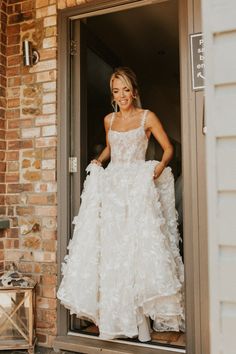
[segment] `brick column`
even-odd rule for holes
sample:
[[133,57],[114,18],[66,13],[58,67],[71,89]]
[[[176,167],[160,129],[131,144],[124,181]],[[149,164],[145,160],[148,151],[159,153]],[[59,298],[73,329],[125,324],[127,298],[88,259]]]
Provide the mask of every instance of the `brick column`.
[[[36,330],[39,345],[50,347],[56,334],[57,304],[56,295],[57,273],[56,255],[57,243],[57,196],[56,167],[57,128],[56,95],[57,65],[57,8],[79,5],[85,0],[9,0],[2,3],[8,18],[6,31],[7,37],[5,62],[7,58],[5,78],[3,102],[5,107],[1,112],[1,121],[6,118],[6,146],[3,138],[3,146],[0,139],[0,149],[6,150],[5,160],[6,164],[5,180],[0,181],[4,197],[5,207],[1,211],[11,218],[11,226],[4,240],[5,263],[6,267],[14,261],[21,272],[34,278],[38,283],[37,287]],[[22,42],[27,38],[39,52],[40,60],[38,64],[32,67],[24,67],[22,61]],[[1,265],[1,248],[0,250],[0,267]]]
[[[5,180],[5,173],[6,169],[5,154],[6,147],[5,136],[5,129],[6,107],[6,38],[7,16],[7,9],[6,2],[7,1],[3,0],[0,5],[0,215],[6,215],[5,198],[6,189]],[[2,273],[4,269],[4,242],[5,232],[2,230],[0,230],[0,273]]]
[[[7,51],[7,97],[6,118],[7,124],[6,139],[7,143],[6,150],[7,169],[6,174],[6,211],[11,220],[11,227],[5,239],[5,267],[14,261],[22,273],[30,276],[37,281],[37,301],[36,331],[39,345],[50,346],[56,333],[56,241],[56,217],[57,213],[56,188],[56,58],[56,1],[14,0],[8,0]],[[32,67],[24,67],[22,59],[22,43],[25,39],[30,40],[35,48],[39,51],[40,57],[39,63]]]

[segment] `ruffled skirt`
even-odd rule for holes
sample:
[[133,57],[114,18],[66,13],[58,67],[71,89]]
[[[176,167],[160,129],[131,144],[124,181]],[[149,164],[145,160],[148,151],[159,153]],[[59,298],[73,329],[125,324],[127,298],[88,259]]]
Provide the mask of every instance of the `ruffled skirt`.
[[138,326],[143,320],[143,315],[149,316],[153,321],[153,329],[159,331],[175,331],[184,330],[184,315],[183,292],[184,272],[182,260],[179,253],[179,238],[174,193],[174,178],[168,166],[157,180],[153,182],[153,170],[158,161],[141,161],[130,164],[118,164],[110,163],[106,169],[93,164],[89,165],[87,169],[88,175],[85,181],[80,209],[78,214],[73,221],[75,225],[73,237],[68,246],[69,251],[62,266],[63,277],[57,295],[63,305],[79,317],[93,321],[99,328],[101,338],[110,339],[121,337],[134,337],[138,335]]

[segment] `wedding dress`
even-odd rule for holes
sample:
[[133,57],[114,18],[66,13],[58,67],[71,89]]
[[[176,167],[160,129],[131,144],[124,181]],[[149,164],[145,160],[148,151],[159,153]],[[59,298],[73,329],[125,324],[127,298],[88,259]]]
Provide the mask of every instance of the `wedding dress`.
[[[111,151],[111,161],[105,169],[95,164],[90,164],[87,168],[88,173],[84,185],[79,213],[73,220],[75,226],[73,236],[68,247],[69,252],[62,266],[63,277],[57,295],[63,305],[80,318],[92,320],[99,328],[99,336],[104,339],[109,339],[139,336],[140,340],[150,340],[146,322],[150,317],[153,321],[153,329],[157,331],[177,331],[184,330],[184,315],[183,292],[184,273],[182,260],[179,251],[179,237],[177,225],[177,214],[175,209],[174,188],[174,181],[170,166],[166,167],[159,178],[154,181],[153,176],[154,169],[159,161],[144,161],[148,142],[144,127],[147,110],[145,110],[139,128],[123,132],[112,130],[113,115],[111,119],[108,135]],[[143,327],[145,334],[141,333]]]

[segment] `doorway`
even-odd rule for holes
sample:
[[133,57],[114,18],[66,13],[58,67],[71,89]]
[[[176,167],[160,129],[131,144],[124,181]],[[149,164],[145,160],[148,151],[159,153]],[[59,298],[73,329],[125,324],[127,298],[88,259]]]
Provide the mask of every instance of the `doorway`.
[[[170,163],[178,186],[178,193],[179,225],[182,230],[181,169],[181,139],[180,94],[178,1],[172,0],[160,3],[142,7],[74,20],[72,24],[72,32],[76,41],[80,42],[79,57],[73,54],[72,65],[72,86],[75,93],[74,101],[80,90],[81,102],[80,106],[81,114],[78,120],[72,113],[73,125],[71,147],[75,156],[80,157],[79,163],[80,177],[78,173],[72,175],[71,191],[72,201],[72,215],[77,215],[79,199],[74,191],[80,189],[77,185],[79,180],[81,191],[85,177],[85,170],[90,161],[98,156],[105,147],[105,132],[103,122],[104,116],[113,110],[110,99],[109,79],[115,67],[124,65],[132,68],[138,77],[142,107],[155,112],[162,122],[174,147],[174,157]],[[185,349],[185,333],[169,332],[158,333],[154,331],[150,345],[165,345]],[[90,322],[72,317],[70,323],[70,330],[74,333],[79,333],[96,336],[98,335],[98,328]],[[146,160],[161,160],[162,151],[154,139],[150,139]],[[77,131],[80,131],[81,145],[74,148],[74,142],[78,137]],[[78,82],[76,72],[80,66],[80,82]],[[143,26],[138,26],[141,22]]]
[[[189,79],[186,66],[183,73],[184,62],[189,62],[186,56],[180,63],[180,40],[184,25],[183,17],[187,9],[176,0],[158,1],[152,4],[148,1],[131,1],[140,5],[136,7],[116,9],[114,4],[113,11],[105,11],[101,14],[86,13],[77,15],[71,10],[67,12],[68,21],[64,28],[68,32],[71,39],[69,49],[71,54],[66,66],[71,74],[67,92],[71,100],[70,105],[66,104],[67,110],[66,114],[68,118],[66,130],[70,136],[65,139],[64,159],[70,156],[77,157],[77,172],[72,173],[65,177],[67,211],[63,216],[66,225],[67,235],[72,235],[71,222],[79,207],[79,197],[85,176],[85,168],[91,159],[96,156],[105,144],[105,137],[103,127],[103,116],[112,110],[109,95],[109,77],[115,66],[123,65],[129,66],[136,72],[139,82],[142,104],[144,108],[148,108],[156,113],[162,122],[175,148],[175,155],[171,166],[174,173],[176,184],[181,186],[182,167],[185,163],[185,173],[191,167],[185,159],[187,155],[197,153],[186,150],[190,148],[183,131],[187,131],[191,122],[184,122],[183,92]],[[154,349],[156,353],[166,352],[185,352],[186,344],[185,334],[173,333],[164,333],[153,336],[151,343],[145,346]],[[97,337],[97,328],[91,323],[68,316],[63,309],[60,309],[61,318],[67,318],[67,322],[61,325],[60,331],[80,338],[85,337],[91,339]],[[157,144],[150,143],[147,159],[159,159],[161,152]],[[194,312],[192,308],[188,313],[190,317],[187,321],[187,332],[189,336],[196,330],[191,317]],[[123,340],[121,344],[138,345],[134,340]],[[192,289],[189,293],[187,307],[192,306]],[[184,248],[189,251],[191,246],[187,240]],[[185,203],[190,197],[186,186]],[[61,255],[65,254],[64,246],[60,243]],[[181,197],[178,205],[181,215],[182,205]],[[183,239],[187,228],[181,229]],[[193,131],[197,128],[192,125],[189,129]],[[179,16],[180,8],[185,11]],[[201,331],[198,326],[198,336]],[[183,21],[180,26],[179,18]],[[192,222],[188,219],[187,224]]]

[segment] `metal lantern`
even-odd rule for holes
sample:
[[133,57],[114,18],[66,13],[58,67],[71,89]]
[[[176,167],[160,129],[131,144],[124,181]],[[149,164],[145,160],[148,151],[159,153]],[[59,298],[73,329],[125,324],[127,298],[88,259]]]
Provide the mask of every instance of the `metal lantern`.
[[20,273],[13,269],[12,269],[0,277],[0,350],[23,349],[27,349],[30,354],[34,353],[35,340],[34,321],[35,286],[35,282],[31,279],[27,277],[23,277]]

